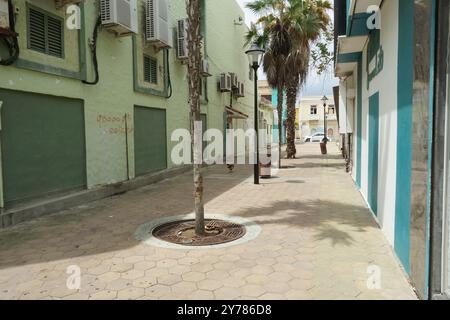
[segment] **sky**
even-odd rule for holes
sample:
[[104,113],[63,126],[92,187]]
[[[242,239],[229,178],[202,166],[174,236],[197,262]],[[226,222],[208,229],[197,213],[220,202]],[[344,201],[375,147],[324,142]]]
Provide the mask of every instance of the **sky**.
[[[338,85],[338,79],[333,76],[332,72],[326,74],[318,75],[313,69],[309,75],[305,86],[301,90],[300,97],[315,96],[332,95],[332,87]],[[256,21],[257,17],[249,10],[245,8],[245,4],[251,1],[247,0],[236,0],[243,9],[246,15],[246,22],[248,26],[250,23]],[[260,78],[265,80],[265,75],[261,73]],[[332,12],[329,13],[333,18]]]

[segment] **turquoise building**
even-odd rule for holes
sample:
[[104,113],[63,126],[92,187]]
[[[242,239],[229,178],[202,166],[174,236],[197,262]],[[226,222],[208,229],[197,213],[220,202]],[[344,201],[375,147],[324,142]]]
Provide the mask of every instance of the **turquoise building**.
[[[274,115],[275,117],[273,129],[273,143],[274,143],[278,144],[279,138],[278,139],[279,134],[278,125],[277,101],[278,97],[278,91],[277,89],[273,89],[272,94],[272,104],[274,108]],[[286,133],[286,127],[284,124],[287,118],[286,99],[285,94],[284,96],[283,102],[282,123],[282,144],[286,144],[287,140]]]
[[450,12],[448,0],[335,0],[335,75],[340,78],[339,92],[340,132],[344,137],[346,153],[354,181],[386,236],[403,267],[422,299],[450,297],[450,241],[449,182],[450,173],[448,169],[450,140],[449,131],[449,33],[449,18]]

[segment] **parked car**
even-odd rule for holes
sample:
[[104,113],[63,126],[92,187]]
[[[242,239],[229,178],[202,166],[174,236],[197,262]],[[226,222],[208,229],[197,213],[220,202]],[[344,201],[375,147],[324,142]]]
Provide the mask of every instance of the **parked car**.
[[[304,141],[305,143],[310,142],[321,142],[323,141],[325,137],[324,133],[319,132],[317,133],[316,133],[311,136],[306,136],[304,139]],[[327,137],[327,138],[329,142],[332,141],[330,137]]]

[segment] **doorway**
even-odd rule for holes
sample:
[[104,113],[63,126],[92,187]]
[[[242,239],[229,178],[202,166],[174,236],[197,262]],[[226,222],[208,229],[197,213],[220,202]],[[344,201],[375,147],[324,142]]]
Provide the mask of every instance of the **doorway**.
[[377,215],[378,193],[378,167],[379,125],[379,93],[376,93],[369,98],[369,132],[368,169],[368,201],[371,208],[374,214]]

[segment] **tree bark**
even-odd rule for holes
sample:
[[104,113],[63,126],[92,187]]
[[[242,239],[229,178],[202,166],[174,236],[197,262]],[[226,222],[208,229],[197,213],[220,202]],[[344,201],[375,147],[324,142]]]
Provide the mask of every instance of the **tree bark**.
[[281,164],[281,160],[282,132],[282,121],[283,101],[283,86],[278,86],[277,91],[277,103],[278,123],[278,144],[279,150],[278,157],[279,155],[278,164],[278,168],[280,169],[282,168]]
[[295,75],[289,82],[287,88],[287,159],[295,159],[296,155],[296,148],[295,144],[296,128],[295,126],[296,112],[295,106],[297,97],[298,90],[299,76]]
[[201,61],[202,57],[201,48],[202,48],[200,27],[200,0],[186,0],[186,5],[188,20],[187,32],[188,38],[187,44],[188,50],[188,59],[187,65],[188,69],[190,94],[189,101],[191,116],[191,126],[192,148],[194,155],[193,173],[194,191],[194,204],[196,225],[195,230],[197,235],[204,235],[205,231],[204,214],[203,191],[203,184],[202,165],[196,151],[198,143],[203,144],[198,139],[194,139],[194,134],[195,122],[201,121],[200,112],[200,105]]

